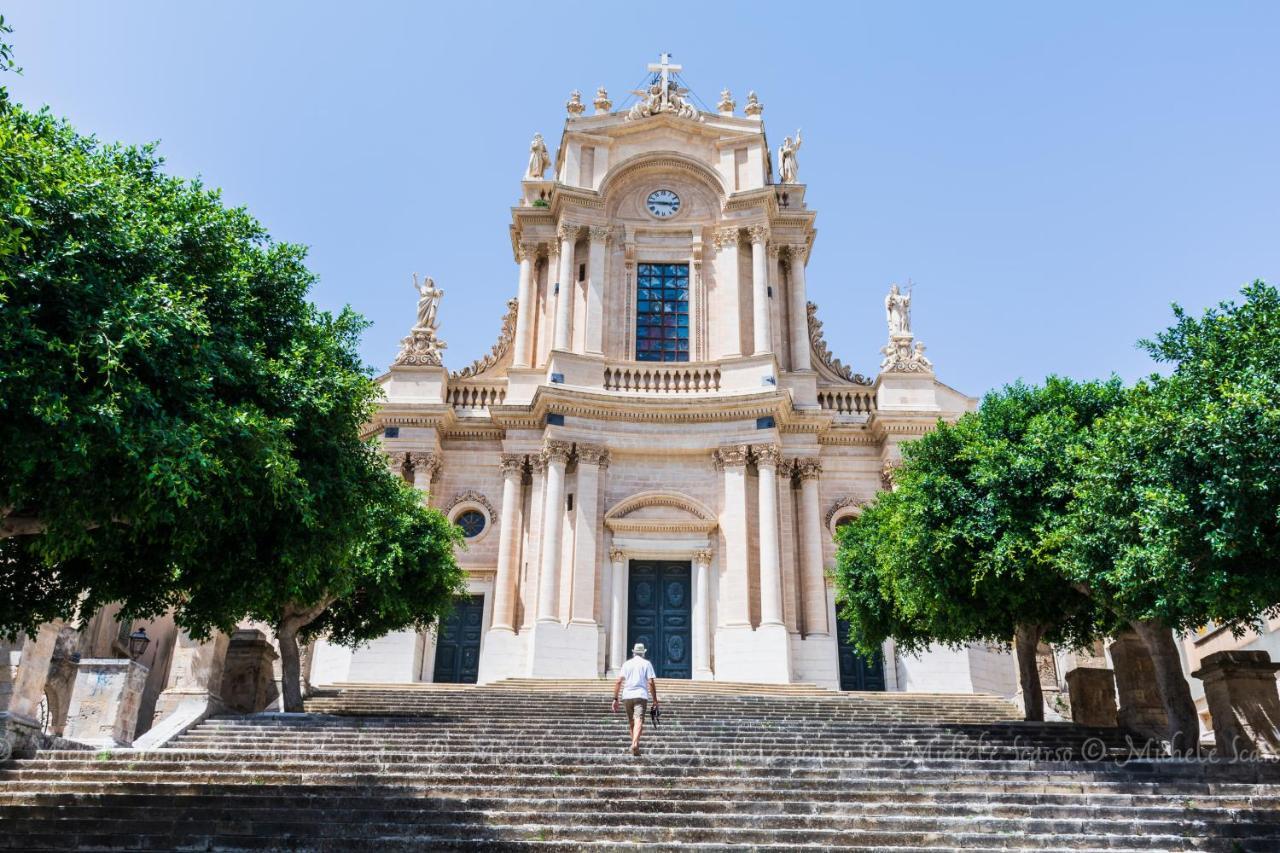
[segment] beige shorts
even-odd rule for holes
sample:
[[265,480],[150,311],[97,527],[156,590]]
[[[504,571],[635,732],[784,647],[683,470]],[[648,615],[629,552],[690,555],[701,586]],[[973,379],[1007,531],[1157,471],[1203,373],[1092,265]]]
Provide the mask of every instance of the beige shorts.
[[648,700],[642,698],[624,699],[623,701],[627,717],[642,722],[647,711]]

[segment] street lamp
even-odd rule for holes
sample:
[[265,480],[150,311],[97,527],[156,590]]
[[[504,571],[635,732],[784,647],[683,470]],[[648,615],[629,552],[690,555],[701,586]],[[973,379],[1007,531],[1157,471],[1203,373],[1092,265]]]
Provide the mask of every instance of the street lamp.
[[150,638],[147,635],[145,628],[140,627],[128,636],[128,647],[130,658],[135,661],[144,653],[150,642]]

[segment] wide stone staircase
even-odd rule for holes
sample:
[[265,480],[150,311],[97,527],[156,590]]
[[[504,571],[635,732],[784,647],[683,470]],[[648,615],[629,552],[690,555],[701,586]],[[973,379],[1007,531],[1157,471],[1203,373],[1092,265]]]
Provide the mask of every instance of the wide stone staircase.
[[211,850],[496,850],[545,849],[1158,850],[1279,851],[1280,843],[1280,765],[1132,757],[1140,748],[1118,730],[1017,722],[1014,707],[997,697],[967,695],[837,693],[814,687],[658,682],[663,714],[638,759],[625,751],[625,719],[609,712],[610,683],[516,680],[485,687],[349,685],[319,691],[307,701],[308,713],[215,717],[160,749],[43,753],[37,758],[0,764],[0,846],[8,849]]

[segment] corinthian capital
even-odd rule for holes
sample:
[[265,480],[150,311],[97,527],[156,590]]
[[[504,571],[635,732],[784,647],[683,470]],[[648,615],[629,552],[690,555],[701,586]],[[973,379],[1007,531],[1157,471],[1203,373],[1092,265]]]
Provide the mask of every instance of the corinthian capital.
[[581,229],[580,225],[563,222],[558,225],[557,233],[560,240],[576,240]]
[[610,459],[609,449],[600,445],[578,444],[576,450],[579,464],[595,465],[603,469],[608,467]]
[[822,466],[818,458],[800,458],[795,460],[795,470],[801,480],[818,479],[822,470]]
[[717,229],[714,233],[713,238],[716,248],[721,249],[731,247],[737,247],[739,240],[739,229],[736,227],[725,227]]
[[608,240],[612,233],[612,229],[607,226],[589,226],[588,231],[590,240],[594,242],[604,242]]
[[768,241],[770,232],[768,226],[757,224],[748,226],[747,230],[751,243],[756,244],[764,244]]
[[713,463],[717,471],[721,471],[729,467],[742,467],[746,465],[749,453],[749,446],[744,444],[718,448],[713,453]]
[[520,241],[517,246],[517,260],[520,261],[528,260],[532,261],[536,259],[543,244],[536,241]]
[[693,554],[693,561],[699,565],[705,567],[710,565],[712,558],[712,551],[709,549],[700,549]]
[[441,465],[441,460],[438,454],[430,452],[410,452],[409,460],[415,473],[415,478],[420,474],[425,475],[426,481],[433,480]]
[[772,468],[776,469],[780,464],[782,460],[781,453],[778,447],[771,445],[754,445],[752,448],[757,467]]
[[567,463],[571,455],[572,450],[572,446],[569,442],[558,440],[548,440],[545,445],[541,455],[545,463],[550,464],[557,461],[563,464]]
[[504,477],[511,476],[518,476],[523,473],[524,463],[524,456],[519,454],[504,454],[500,455],[500,469]]

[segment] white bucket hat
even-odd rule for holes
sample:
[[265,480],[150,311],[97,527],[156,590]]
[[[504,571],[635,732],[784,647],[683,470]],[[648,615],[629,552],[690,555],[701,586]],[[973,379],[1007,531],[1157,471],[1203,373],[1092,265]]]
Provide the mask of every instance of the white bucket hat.
[[646,655],[647,649],[643,643],[636,643],[633,647],[632,651],[633,655],[644,656]]

